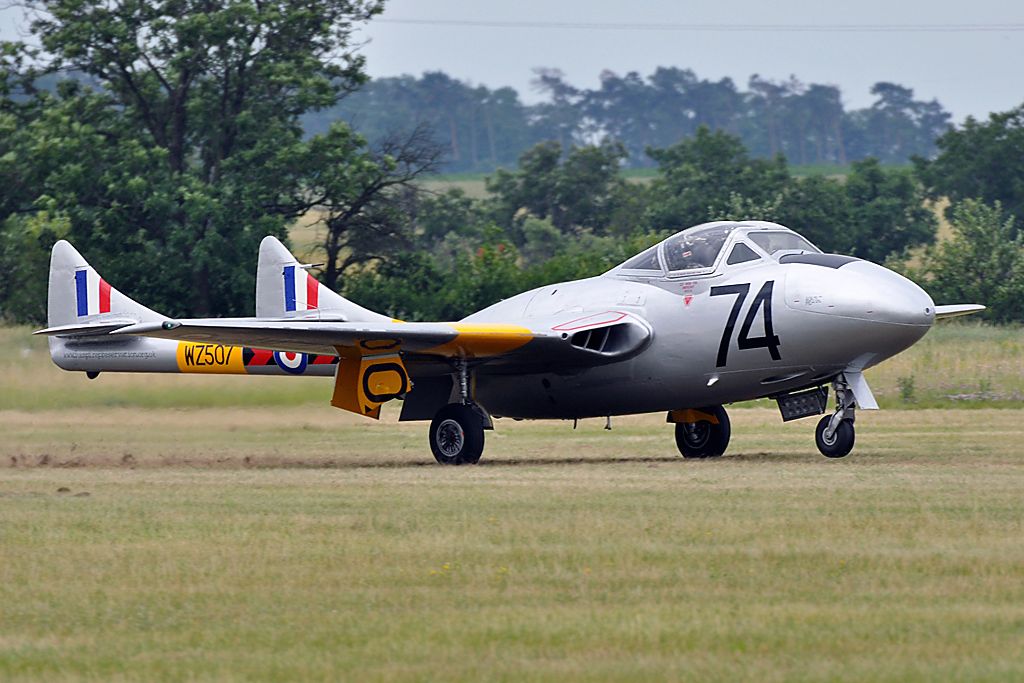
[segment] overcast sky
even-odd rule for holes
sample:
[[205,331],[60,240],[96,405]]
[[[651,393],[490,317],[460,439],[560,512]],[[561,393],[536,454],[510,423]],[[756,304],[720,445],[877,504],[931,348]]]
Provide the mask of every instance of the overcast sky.
[[[1017,0],[863,0],[848,2],[789,0],[637,0],[615,2],[596,0],[518,0],[511,2],[452,0],[389,0],[385,14],[360,32],[371,76],[387,76],[441,69],[458,78],[493,87],[511,85],[529,102],[539,98],[530,86],[534,67],[560,67],[577,86],[596,87],[600,71],[651,73],[658,65],[691,68],[703,78],[731,77],[742,90],[753,73],[779,81],[793,75],[806,82],[835,84],[841,88],[848,107],[870,105],[869,86],[882,79],[911,87],[919,99],[937,98],[959,121],[969,114],[980,117],[1024,103],[1024,2]],[[397,20],[462,21],[546,24],[612,24],[620,28],[527,27],[391,23]],[[818,31],[763,31],[684,30],[677,27],[695,25],[818,26]],[[866,25],[886,27],[938,25],[958,30],[933,31],[909,30],[841,31],[824,29]],[[20,13],[17,9],[0,9],[0,36],[14,38]],[[674,30],[652,30],[653,26],[672,26]],[[961,30],[969,26],[980,26],[984,30]]]
[[[383,20],[416,19],[450,21],[619,24],[621,29],[464,26],[374,22],[362,33],[369,41],[364,50],[372,76],[385,76],[439,69],[461,79],[491,86],[512,85],[529,101],[538,99],[530,84],[534,67],[558,67],[578,86],[596,87],[600,71],[651,73],[658,65],[691,68],[703,78],[731,77],[742,90],[751,74],[778,80],[794,75],[803,81],[839,85],[848,106],[859,107],[871,104],[870,85],[883,79],[911,87],[920,99],[936,98],[960,120],[968,115],[983,116],[1024,103],[1024,2],[1017,0],[863,0],[848,2],[788,0],[637,0],[614,2],[595,0],[517,0],[513,2],[468,2],[464,0],[388,0]],[[948,27],[985,26],[985,31],[774,31],[650,30],[650,25],[692,25],[696,24],[730,25],[901,26],[941,25]],[[1017,30],[987,30],[993,26],[1016,25]]]

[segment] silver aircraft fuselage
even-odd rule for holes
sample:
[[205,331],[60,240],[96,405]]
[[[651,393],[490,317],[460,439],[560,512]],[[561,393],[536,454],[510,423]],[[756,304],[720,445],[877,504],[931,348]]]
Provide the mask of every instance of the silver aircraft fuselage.
[[[723,404],[776,395],[824,383],[844,370],[863,370],[910,347],[928,331],[935,319],[935,306],[927,293],[905,277],[874,263],[836,255],[791,252],[768,254],[749,241],[751,232],[780,230],[778,226],[733,229],[715,266],[700,271],[675,274],[663,269],[644,271],[619,267],[599,277],[545,286],[507,299],[466,318],[466,322],[531,321],[559,315],[576,314],[585,322],[592,316],[623,314],[644,321],[651,332],[645,343],[627,358],[595,367],[558,369],[528,374],[503,374],[500,367],[481,367],[474,387],[478,400],[492,415],[519,418],[578,418],[672,410],[681,407]],[[727,256],[739,241],[752,248],[759,259],[729,265]]]
[[[570,419],[666,411],[679,452],[686,458],[716,457],[726,452],[732,428],[724,404],[766,397],[775,398],[784,421],[820,415],[814,443],[826,458],[845,457],[855,445],[855,410],[879,408],[862,372],[911,346],[938,320],[984,310],[979,304],[936,304],[917,284],[884,267],[849,256],[826,254],[787,227],[762,221],[718,221],[680,231],[598,277],[549,285],[505,299],[458,322],[405,322],[362,308],[316,281],[278,239],[268,236],[261,242],[256,281],[256,317],[170,319],[134,301],[106,283],[69,242],[58,241],[51,252],[47,329],[52,357],[60,367],[96,376],[101,372],[161,372],[334,377],[331,406],[378,420],[383,403],[402,398],[399,421],[428,421],[432,455],[442,464],[476,464],[493,417],[524,419]],[[826,416],[829,384],[835,396],[835,411]]]
[[[532,353],[530,345],[509,364],[499,358],[469,359],[473,397],[490,415],[517,418],[578,418],[665,411],[738,402],[826,384],[840,373],[857,373],[909,347],[926,333],[935,319],[935,307],[929,296],[913,282],[879,265],[846,256],[825,254],[784,226],[760,222],[721,222],[702,225],[679,233],[600,276],[541,287],[497,303],[461,320],[469,326],[515,326],[560,336],[570,354]],[[64,336],[49,336],[52,360],[63,369],[90,372],[152,372],[266,375],[336,376],[339,358],[330,346],[305,346],[276,351],[207,341],[114,335]],[[451,374],[451,367],[428,358],[417,363],[415,349],[409,355],[413,389],[429,382],[432,373]],[[449,399],[444,390],[424,411],[403,410],[402,419],[424,419]]]

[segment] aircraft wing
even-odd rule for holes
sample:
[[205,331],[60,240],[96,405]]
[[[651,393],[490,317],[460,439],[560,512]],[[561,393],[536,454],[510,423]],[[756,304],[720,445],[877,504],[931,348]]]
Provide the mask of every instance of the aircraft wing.
[[132,335],[309,353],[346,355],[351,352],[364,356],[398,352],[416,357],[455,358],[502,363],[596,365],[619,360],[641,350],[653,334],[646,322],[628,312],[608,311],[588,316],[566,315],[560,318],[531,320],[530,325],[469,322],[408,323],[402,322],[335,322],[290,320],[226,319],[167,320],[126,326],[109,333],[113,335]]
[[976,304],[957,304],[953,305],[939,305],[935,307],[935,317],[937,320],[967,315],[979,312],[985,309],[985,306]]

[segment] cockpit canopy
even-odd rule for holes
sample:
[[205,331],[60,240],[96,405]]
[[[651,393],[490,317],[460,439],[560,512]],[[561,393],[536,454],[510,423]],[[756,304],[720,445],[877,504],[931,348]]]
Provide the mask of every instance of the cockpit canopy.
[[778,224],[760,221],[742,222],[720,221],[691,227],[672,236],[626,261],[611,271],[629,275],[652,277],[666,273],[683,273],[702,274],[714,272],[724,252],[730,254],[724,261],[728,266],[775,256],[781,252],[799,252],[822,253],[819,249],[795,232]]

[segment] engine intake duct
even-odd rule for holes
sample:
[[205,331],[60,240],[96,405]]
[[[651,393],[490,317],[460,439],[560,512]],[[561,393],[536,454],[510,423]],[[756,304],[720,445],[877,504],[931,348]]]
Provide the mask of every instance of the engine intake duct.
[[578,349],[607,356],[621,356],[637,351],[642,347],[650,336],[650,332],[644,327],[634,322],[620,322],[612,324],[581,330],[572,334],[569,341],[572,346]]

